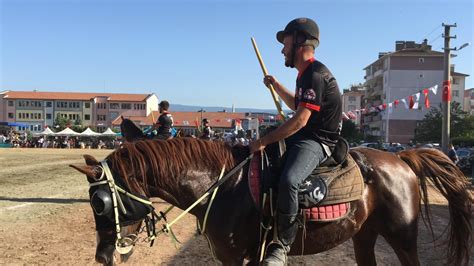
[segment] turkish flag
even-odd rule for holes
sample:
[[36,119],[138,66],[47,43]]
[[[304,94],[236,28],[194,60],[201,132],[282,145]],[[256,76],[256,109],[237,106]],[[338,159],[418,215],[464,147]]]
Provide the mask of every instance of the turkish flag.
[[445,102],[451,101],[451,85],[449,80],[447,81],[443,81],[443,91],[442,100]]
[[424,88],[423,93],[425,97],[425,106],[426,108],[430,108],[430,102],[428,97],[429,89],[425,89]]

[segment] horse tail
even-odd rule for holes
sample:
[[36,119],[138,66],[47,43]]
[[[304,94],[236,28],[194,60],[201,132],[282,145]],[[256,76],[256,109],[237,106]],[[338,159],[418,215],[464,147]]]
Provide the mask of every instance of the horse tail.
[[420,179],[421,195],[424,205],[429,227],[434,236],[431,221],[431,215],[429,210],[427,184],[427,178],[429,178],[437,189],[448,201],[450,216],[450,224],[448,244],[448,262],[457,265],[468,264],[469,261],[471,241],[471,225],[470,220],[472,215],[471,210],[471,206],[473,200],[468,188],[469,184],[468,180],[455,164],[443,153],[435,149],[417,149],[397,153],[399,157],[408,164],[413,171]]

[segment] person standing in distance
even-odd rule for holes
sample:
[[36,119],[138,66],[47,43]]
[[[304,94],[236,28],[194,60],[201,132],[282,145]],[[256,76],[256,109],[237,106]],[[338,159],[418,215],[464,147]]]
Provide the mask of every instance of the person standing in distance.
[[319,27],[314,21],[308,18],[299,18],[290,22],[283,31],[279,31],[276,36],[278,41],[283,44],[282,53],[285,59],[285,66],[297,69],[296,89],[294,93],[285,88],[274,76],[268,75],[264,77],[264,84],[269,87],[270,83],[289,108],[295,111],[295,115],[289,119],[279,127],[258,140],[251,143],[250,148],[251,152],[261,151],[269,144],[285,139],[287,146],[287,159],[280,177],[277,204],[277,229],[278,241],[269,244],[263,265],[285,265],[287,261],[287,255],[298,231],[297,215],[299,210],[298,205],[298,188],[301,182],[319,165],[330,156],[335,145],[339,139],[342,125],[342,110],[341,95],[335,78],[326,66],[315,59],[314,54],[315,49],[319,44]]

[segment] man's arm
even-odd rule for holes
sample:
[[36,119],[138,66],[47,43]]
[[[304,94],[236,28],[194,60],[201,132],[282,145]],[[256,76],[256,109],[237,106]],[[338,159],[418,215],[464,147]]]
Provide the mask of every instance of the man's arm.
[[264,149],[268,145],[275,142],[282,140],[294,134],[306,125],[311,115],[312,111],[304,106],[299,106],[297,110],[295,115],[279,127],[273,131],[263,137],[257,141],[251,143],[250,147],[250,151],[253,152]]
[[294,111],[296,110],[295,103],[295,97],[294,93],[291,92],[285,87],[274,77],[270,75],[268,75],[264,77],[264,83],[268,88],[270,84],[272,84],[274,88],[276,93],[282,98],[285,103],[290,109]]

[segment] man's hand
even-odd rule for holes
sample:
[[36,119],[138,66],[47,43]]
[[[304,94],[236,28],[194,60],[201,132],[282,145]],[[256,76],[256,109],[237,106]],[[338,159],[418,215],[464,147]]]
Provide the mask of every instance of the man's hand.
[[270,86],[270,84],[274,86],[274,87],[278,86],[279,82],[278,81],[274,76],[270,75],[266,75],[263,80],[264,83],[267,88],[271,87]]
[[262,142],[261,139],[258,139],[258,140],[251,142],[249,146],[250,150],[251,155],[252,154],[258,151],[262,151],[265,147]]

